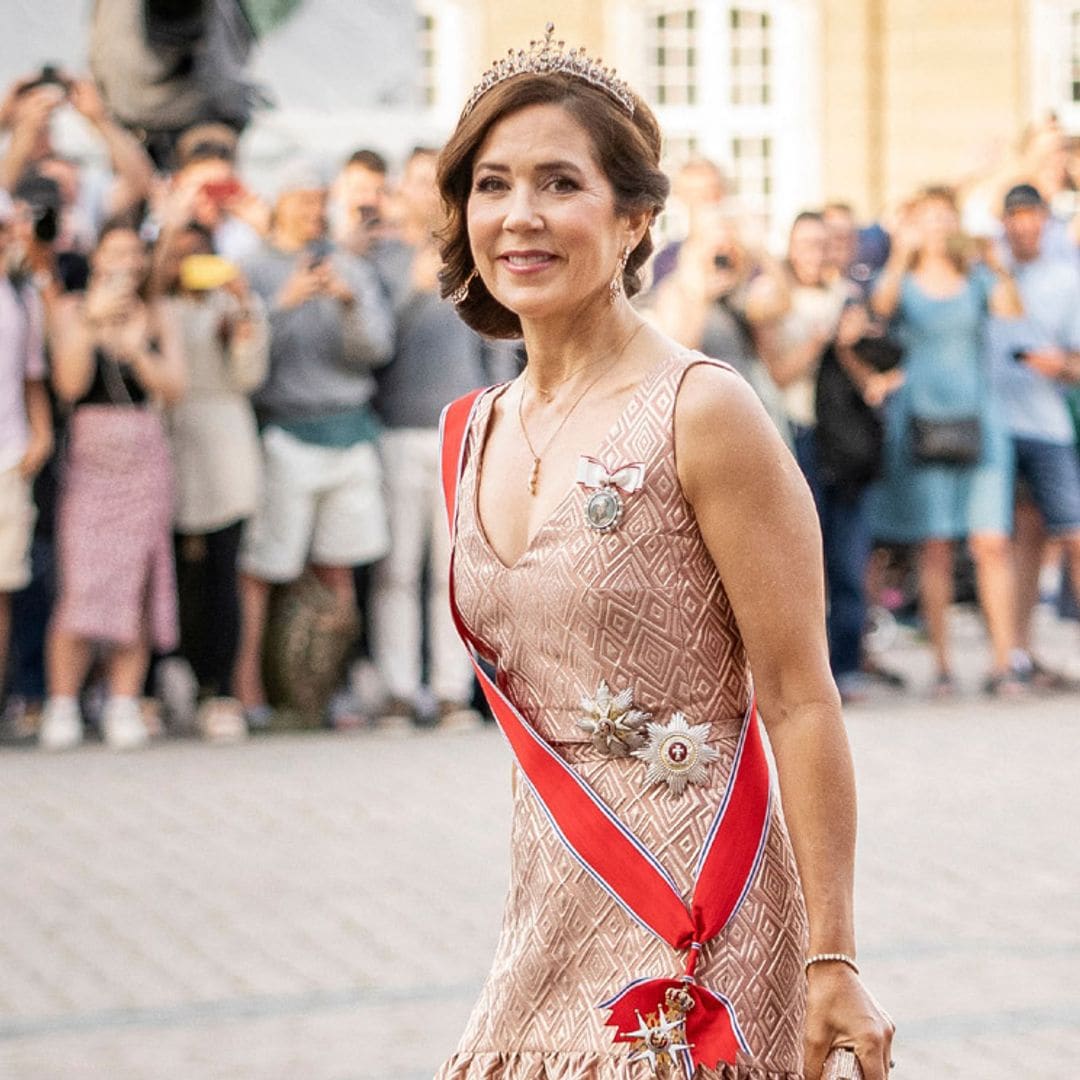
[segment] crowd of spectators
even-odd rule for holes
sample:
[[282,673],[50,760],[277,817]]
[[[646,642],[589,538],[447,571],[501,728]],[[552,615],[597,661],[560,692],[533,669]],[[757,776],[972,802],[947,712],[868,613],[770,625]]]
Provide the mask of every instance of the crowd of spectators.
[[[0,457],[0,670],[5,669],[5,732],[56,750],[77,746],[92,725],[112,748],[138,748],[163,728],[231,742],[297,713],[308,723],[461,729],[479,724],[471,670],[450,622],[447,598],[448,541],[438,489],[438,418],[444,404],[470,389],[514,376],[522,359],[513,343],[481,340],[438,295],[436,148],[417,147],[394,171],[375,149],[356,150],[329,176],[318,161],[289,160],[264,198],[238,172],[239,133],[226,123],[196,123],[153,151],[113,118],[94,82],[47,69],[13,84],[0,104]],[[1050,550],[1062,565],[1063,605],[1080,589],[1080,464],[1076,432],[1080,380],[1080,272],[1073,184],[1064,133],[1050,120],[1028,134],[1017,157],[955,189],[928,187],[881,222],[860,228],[850,207],[838,202],[796,216],[784,253],[770,254],[715,163],[694,159],[675,172],[672,189],[686,226],[658,250],[642,308],[679,343],[732,363],[752,384],[801,466],[821,517],[833,668],[844,699],[857,702],[873,680],[899,683],[866,644],[871,607],[881,607],[890,552],[912,556],[912,596],[935,655],[934,696],[957,694],[946,625],[961,544],[969,551],[989,645],[985,691],[1008,696],[1069,686],[1032,654],[1032,620]],[[111,167],[99,175],[53,145],[53,117],[73,108],[98,135]]]

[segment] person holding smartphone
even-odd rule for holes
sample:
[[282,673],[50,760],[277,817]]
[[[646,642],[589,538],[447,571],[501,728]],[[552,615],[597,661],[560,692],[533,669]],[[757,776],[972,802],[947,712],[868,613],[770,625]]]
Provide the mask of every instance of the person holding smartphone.
[[750,382],[786,442],[791,443],[791,434],[780,392],[761,356],[773,344],[776,321],[785,313],[791,300],[783,269],[763,250],[754,250],[744,241],[745,223],[730,206],[698,207],[693,229],[680,246],[672,269],[656,287],[648,303],[661,327],[683,345],[730,363]]
[[393,342],[392,313],[370,264],[334,247],[326,238],[327,185],[316,167],[301,162],[288,166],[280,179],[270,234],[259,252],[242,266],[252,289],[269,310],[270,346],[267,378],[253,399],[260,420],[265,482],[260,503],[245,531],[240,553],[242,630],[233,686],[252,726],[265,726],[271,716],[260,670],[271,585],[296,580],[310,563],[316,577],[330,590],[343,626],[355,619],[353,568],[382,558],[389,544],[377,442],[381,430],[370,403],[375,387],[372,371],[389,360]]
[[186,387],[181,338],[168,305],[143,296],[148,263],[144,245],[131,225],[119,221],[104,228],[91,260],[91,278],[85,294],[73,294],[56,301],[49,315],[54,391],[71,411],[57,530],[59,591],[48,640],[48,695],[39,732],[39,744],[50,751],[72,748],[83,740],[78,697],[98,644],[105,644],[108,697],[103,714],[103,735],[109,747],[134,750],[148,742],[139,703],[152,647],[164,653],[177,643],[177,617],[171,534],[173,508],[172,465],[158,405],[177,403]]
[[1018,184],[1007,192],[1002,209],[1006,255],[1024,303],[1025,317],[1019,321],[994,320],[993,330],[996,358],[995,375],[1016,460],[1017,492],[1014,544],[1017,573],[1016,652],[1014,664],[1021,675],[1042,689],[1065,689],[1069,684],[1060,674],[1050,671],[1033,656],[1032,617],[1039,598],[1039,576],[1047,536],[1060,540],[1065,552],[1067,578],[1075,594],[1080,595],[1080,457],[1077,453],[1076,433],[1066,399],[1069,389],[1080,385],[1080,274],[1074,258],[1064,259],[1045,247],[1044,237],[1050,210],[1038,189],[1029,184]]

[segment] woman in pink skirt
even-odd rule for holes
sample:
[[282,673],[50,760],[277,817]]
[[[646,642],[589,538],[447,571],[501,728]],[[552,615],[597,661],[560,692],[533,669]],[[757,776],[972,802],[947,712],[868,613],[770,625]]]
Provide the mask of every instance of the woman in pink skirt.
[[147,302],[141,295],[149,264],[145,247],[133,228],[121,224],[105,226],[93,256],[88,291],[59,301],[51,321],[54,387],[60,400],[70,405],[69,439],[58,523],[58,601],[48,640],[48,697],[39,734],[40,746],[56,750],[77,746],[84,733],[77,698],[97,646],[104,646],[109,697],[103,715],[103,736],[110,747],[128,749],[144,745],[148,736],[139,711],[139,698],[152,646],[164,651],[175,646],[177,631],[175,583],[171,549],[172,479],[168,448],[157,404],[173,404],[184,392],[184,364],[177,331],[164,302]]

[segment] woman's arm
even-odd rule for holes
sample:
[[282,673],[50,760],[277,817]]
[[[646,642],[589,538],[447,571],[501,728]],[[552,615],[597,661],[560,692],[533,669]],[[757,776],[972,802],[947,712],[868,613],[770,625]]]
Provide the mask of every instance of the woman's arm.
[[880,274],[871,298],[871,311],[882,319],[891,319],[896,313],[900,303],[904,276],[910,269],[921,246],[922,238],[919,230],[909,219],[902,219],[890,235],[890,255]]
[[746,317],[754,327],[771,323],[785,315],[790,308],[791,300],[789,281],[783,267],[774,259],[762,251],[757,260],[760,272],[750,283],[747,294],[746,307]]
[[76,296],[66,296],[55,301],[49,314],[49,335],[51,346],[51,372],[53,387],[59,399],[67,403],[74,403],[87,392],[93,377],[93,351],[95,336],[85,313],[82,299]]
[[656,325],[664,332],[686,348],[699,349],[703,343],[705,327],[709,308],[709,302],[703,290],[690,288],[685,280],[676,271],[659,285],[653,307]]
[[[831,676],[825,633],[824,578],[820,535],[811,496],[796,464],[749,387],[723,370],[699,365],[688,372],[677,403],[675,436],[679,477],[731,601],[749,657],[759,706],[775,754],[784,811],[798,865],[810,923],[810,954],[834,952],[855,955],[852,903],[856,813],[853,771],[836,688]],[[817,1080],[827,1051],[836,1044],[855,1046],[867,1080],[884,1080],[892,1030],[853,971],[841,963],[813,965],[809,973],[806,1076]]]
[[[186,367],[182,338],[177,318],[170,302],[159,298],[149,304],[146,318],[141,320],[133,318],[125,334],[126,355],[136,376],[146,392],[166,406],[176,404],[185,394],[187,382]],[[158,347],[155,352],[148,347],[150,336],[157,337]]]
[[793,345],[783,345],[774,340],[774,346],[762,353],[770,374],[777,386],[783,389],[814,370],[826,348],[835,334],[832,328],[814,333]]
[[988,308],[991,315],[998,318],[1007,319],[1021,318],[1024,314],[1024,305],[1016,281],[1002,261],[994,242],[987,242],[982,249],[982,258],[987,271],[994,277],[990,287],[988,301]]

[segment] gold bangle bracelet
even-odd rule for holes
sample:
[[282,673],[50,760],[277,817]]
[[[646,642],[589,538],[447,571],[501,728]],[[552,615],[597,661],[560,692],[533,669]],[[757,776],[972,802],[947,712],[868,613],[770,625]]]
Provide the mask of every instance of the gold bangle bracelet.
[[844,964],[853,970],[857,976],[860,974],[858,966],[854,958],[846,954],[840,953],[823,953],[821,954],[816,954],[806,959],[804,963],[804,972],[808,973],[811,966],[816,964],[838,962]]

